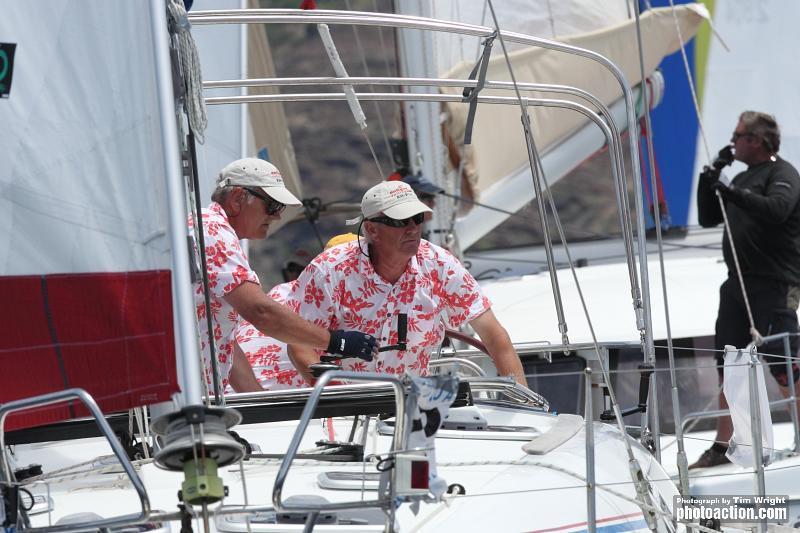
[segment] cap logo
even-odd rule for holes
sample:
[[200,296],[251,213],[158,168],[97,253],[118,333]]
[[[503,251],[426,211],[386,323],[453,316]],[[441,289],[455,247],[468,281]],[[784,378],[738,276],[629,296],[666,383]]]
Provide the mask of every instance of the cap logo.
[[416,199],[416,196],[412,189],[405,184],[401,183],[387,191],[387,196],[384,200],[385,204],[393,205],[407,201],[412,201]]

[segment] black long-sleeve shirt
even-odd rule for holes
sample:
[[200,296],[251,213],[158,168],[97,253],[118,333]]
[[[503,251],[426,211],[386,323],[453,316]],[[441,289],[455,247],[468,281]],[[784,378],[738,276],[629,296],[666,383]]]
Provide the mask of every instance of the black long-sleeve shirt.
[[[792,285],[800,285],[800,176],[792,165],[777,156],[775,161],[767,161],[750,167],[732,180],[733,193],[728,195],[725,204],[731,232],[743,274],[782,281]],[[723,218],[713,187],[714,180],[700,179],[697,195],[698,217],[701,227],[713,227],[723,222]],[[727,234],[723,238],[723,254],[730,276],[736,271]]]

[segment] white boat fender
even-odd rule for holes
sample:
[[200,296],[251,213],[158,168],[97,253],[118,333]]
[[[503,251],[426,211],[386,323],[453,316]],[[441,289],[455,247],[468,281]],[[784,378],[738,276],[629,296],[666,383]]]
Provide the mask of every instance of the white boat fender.
[[556,422],[550,430],[534,438],[522,446],[524,452],[531,455],[543,455],[548,453],[569,440],[581,430],[584,426],[583,416],[571,414],[558,414]]

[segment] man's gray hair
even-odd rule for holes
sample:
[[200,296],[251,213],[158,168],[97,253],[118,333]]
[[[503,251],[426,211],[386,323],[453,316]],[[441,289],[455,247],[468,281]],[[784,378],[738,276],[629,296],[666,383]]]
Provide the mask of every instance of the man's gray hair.
[[745,111],[740,116],[740,120],[744,126],[747,132],[752,134],[760,139],[767,150],[770,154],[775,154],[779,151],[780,143],[780,129],[774,116],[766,113],[754,111]]
[[228,186],[218,187],[212,192],[211,199],[214,202],[221,204],[226,200],[236,187],[237,186],[231,185],[226,185]]
[[215,190],[212,192],[211,199],[214,202],[221,204],[226,200],[236,187],[235,185],[221,185],[224,181],[226,177],[224,171],[220,171],[217,177]]

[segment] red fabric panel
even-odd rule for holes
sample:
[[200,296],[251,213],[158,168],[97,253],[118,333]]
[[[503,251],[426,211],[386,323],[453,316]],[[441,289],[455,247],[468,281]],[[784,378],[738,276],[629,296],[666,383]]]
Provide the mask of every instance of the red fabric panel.
[[[0,403],[72,387],[84,388],[93,396],[105,413],[166,400],[177,390],[170,271],[146,271],[139,272],[76,274],[60,274],[44,276],[0,276],[0,291],[4,301],[0,309],[0,319],[4,332],[0,339]],[[10,430],[63,420],[75,416],[88,416],[86,409],[63,405],[24,412],[7,418],[5,430]]]

